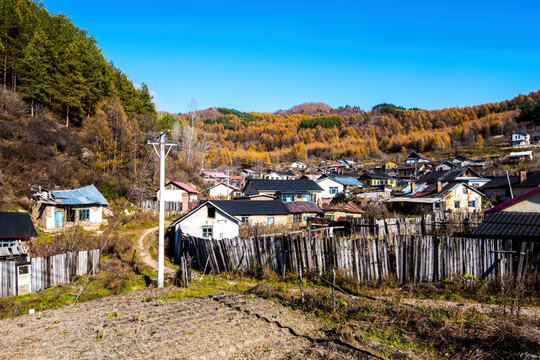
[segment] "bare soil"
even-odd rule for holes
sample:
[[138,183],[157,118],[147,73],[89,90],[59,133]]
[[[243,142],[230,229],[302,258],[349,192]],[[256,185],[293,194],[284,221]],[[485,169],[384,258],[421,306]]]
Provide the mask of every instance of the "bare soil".
[[102,299],[67,307],[0,321],[0,335],[3,347],[0,358],[5,359],[256,359],[353,359],[374,358],[362,350],[327,339],[321,329],[321,322],[304,314],[273,302],[250,296],[223,294],[180,300],[159,300],[175,288],[166,288],[141,291]]

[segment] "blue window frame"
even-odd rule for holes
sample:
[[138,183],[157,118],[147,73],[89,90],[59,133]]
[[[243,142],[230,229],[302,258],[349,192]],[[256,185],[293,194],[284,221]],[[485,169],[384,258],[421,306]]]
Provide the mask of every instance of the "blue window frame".
[[204,226],[203,228],[202,226],[203,237],[208,238],[212,238],[213,236],[213,228],[208,226]]
[[78,217],[79,221],[88,221],[90,217],[90,209],[79,209],[78,213]]
[[330,187],[329,189],[329,193],[333,195],[334,195],[338,193],[338,187]]

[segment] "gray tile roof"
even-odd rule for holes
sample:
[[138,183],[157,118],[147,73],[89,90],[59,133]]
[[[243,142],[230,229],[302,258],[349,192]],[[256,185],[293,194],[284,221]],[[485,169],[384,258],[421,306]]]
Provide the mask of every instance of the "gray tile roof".
[[37,234],[31,219],[29,213],[25,212],[0,212],[0,238],[22,238],[37,237]]
[[322,192],[323,190],[317,183],[311,180],[279,180],[257,179],[250,179],[249,182],[254,186],[257,191],[278,191],[284,193],[301,193],[318,192]]

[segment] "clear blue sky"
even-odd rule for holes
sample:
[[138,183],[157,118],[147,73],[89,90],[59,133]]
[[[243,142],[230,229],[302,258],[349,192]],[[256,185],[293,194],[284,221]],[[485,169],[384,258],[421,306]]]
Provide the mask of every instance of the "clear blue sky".
[[182,0],[129,1],[119,0],[102,1],[43,0],[50,14],[63,13],[75,24],[95,37],[106,58],[120,68],[136,83],[146,82],[154,95],[158,109],[173,112],[185,112],[194,98],[200,109],[215,106],[248,111],[272,112],[309,101],[326,103],[334,107],[353,105],[369,110],[378,103],[385,102],[403,106],[436,109],[501,101],[540,89],[540,39],[538,25],[540,2],[533,0],[515,2],[491,0],[368,1],[218,0],[214,1]]

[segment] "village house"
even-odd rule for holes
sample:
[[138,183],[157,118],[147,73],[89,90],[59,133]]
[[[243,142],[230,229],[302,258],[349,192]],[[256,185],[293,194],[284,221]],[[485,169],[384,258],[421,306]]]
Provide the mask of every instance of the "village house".
[[243,189],[243,194],[249,196],[259,194],[270,195],[282,200],[285,202],[296,201],[307,201],[316,202],[320,194],[323,190],[317,183],[311,180],[278,180],[256,179],[249,179]]
[[228,175],[224,173],[220,172],[204,172],[203,175],[203,181],[209,183],[218,184],[216,183],[224,182],[228,179]]
[[[182,203],[182,211],[186,211],[196,206],[198,202],[198,191],[186,184],[182,182],[168,180],[165,185],[163,193],[163,198],[165,202]],[[160,199],[162,191],[159,188],[156,193],[158,201]]]
[[529,151],[514,152],[510,152],[509,156],[509,160],[514,161],[520,161],[529,160],[533,160],[533,151],[531,150],[527,150]]
[[417,184],[413,182],[406,187],[400,196],[387,200],[387,204],[396,204],[398,209],[409,213],[418,214],[429,212],[445,211],[454,212],[478,212],[482,210],[482,206],[484,195],[473,187],[461,182],[444,182],[438,181],[433,184]]
[[397,186],[397,182],[396,178],[389,176],[388,174],[364,172],[358,179],[362,183],[364,187],[383,187],[385,186],[393,188]]
[[446,160],[441,163],[437,165],[434,169],[436,171],[445,171],[453,169],[458,167],[459,165],[447,160]]
[[22,244],[38,235],[33,224],[29,212],[0,212],[0,247],[11,247]]
[[349,203],[342,205],[330,207],[324,207],[323,209],[324,213],[324,217],[330,220],[337,221],[345,221],[351,218],[358,218],[363,217],[365,212],[356,204],[350,201]]
[[453,169],[436,171],[430,172],[418,179],[417,184],[422,183],[436,183],[437,181],[446,182],[461,182],[465,183],[470,186],[476,188],[481,187],[491,180],[480,175],[474,170],[467,167],[454,167]]
[[301,171],[306,169],[307,167],[308,166],[304,163],[297,161],[291,164],[289,168],[292,170]]
[[208,191],[210,198],[215,199],[227,199],[236,197],[241,195],[241,190],[235,186],[229,184],[223,183],[218,183],[210,188]]
[[528,191],[540,186],[540,172],[531,172],[521,171],[513,175],[508,175],[498,176],[493,178],[479,189],[481,191],[494,203],[498,203],[503,202],[520,195]]
[[359,188],[363,187],[363,184],[355,178],[351,177],[347,177],[343,176],[326,174],[321,176],[317,181],[317,183],[323,190],[319,197],[322,203],[327,203],[337,196],[340,193],[346,192],[352,188]]
[[397,174],[397,171],[398,163],[391,161],[388,162],[382,165],[382,169],[384,173],[389,174]]
[[293,172],[289,171],[270,171],[265,177],[265,179],[272,180],[292,180],[297,179],[297,177]]
[[109,204],[93,184],[82,188],[70,190],[59,190],[51,191],[35,186],[31,189],[34,191],[33,198],[34,203],[32,214],[33,219],[45,230],[57,231],[69,227],[80,226],[88,230],[96,229],[103,223],[103,208]]
[[293,216],[283,202],[278,200],[272,201],[238,200],[206,200],[192,210],[173,222],[170,227],[175,229],[178,238],[179,233],[201,238],[209,238],[220,239],[237,237],[239,234],[239,225],[252,225],[261,224],[270,226],[275,225],[290,225],[293,221]]
[[536,187],[516,197],[494,207],[486,211],[486,216],[482,222],[472,233],[473,236],[478,237],[532,241],[537,242],[540,237],[540,187]]
[[324,212],[318,205],[312,202],[286,202],[285,205],[292,216],[292,225],[298,225],[302,227],[307,226],[309,219],[323,217]]
[[421,176],[430,171],[431,171],[426,162],[416,163],[405,163],[405,162],[398,165],[397,170],[398,177],[401,178],[416,179]]
[[526,133],[522,132],[516,132],[511,135],[511,137],[510,146],[514,147],[529,146],[530,144],[530,135]]

